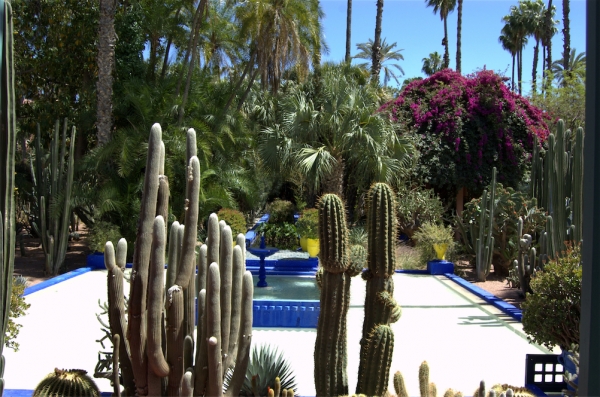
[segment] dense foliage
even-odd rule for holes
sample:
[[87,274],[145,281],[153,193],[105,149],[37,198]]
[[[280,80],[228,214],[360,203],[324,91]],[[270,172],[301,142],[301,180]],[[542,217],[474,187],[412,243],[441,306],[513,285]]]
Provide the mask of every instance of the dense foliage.
[[26,287],[26,280],[22,277],[15,277],[13,280],[9,314],[5,337],[5,346],[17,351],[19,350],[19,344],[16,340],[22,325],[15,322],[16,319],[25,315],[30,306],[25,300],[23,294]]
[[419,186],[412,188],[402,185],[397,192],[397,206],[398,226],[399,232],[404,234],[408,237],[411,238],[415,232],[419,229],[420,225],[426,222],[438,223],[441,222],[444,211],[442,202],[432,189],[425,189]]
[[243,213],[237,210],[228,208],[221,208],[217,213],[219,219],[224,221],[230,226],[232,231],[232,235],[235,239],[238,234],[245,234],[247,231],[246,222]]
[[416,248],[419,253],[419,256],[421,263],[436,259],[437,255],[433,244],[447,244],[447,248],[445,256],[446,258],[453,254],[455,244],[454,241],[453,229],[440,223],[429,222],[425,222],[415,234],[413,238],[416,242]]
[[528,294],[526,300],[523,304],[523,314],[522,321],[524,330],[527,334],[530,341],[543,345],[550,349],[557,345],[566,350],[574,343],[579,345],[579,327],[581,307],[581,287],[582,277],[581,252],[579,247],[571,247],[562,255],[553,260],[545,266],[544,271],[536,273],[531,279],[531,287],[534,294]]
[[468,76],[446,69],[423,80],[418,80],[408,84],[396,99],[382,106],[381,110],[386,112],[396,125],[398,135],[411,138],[421,155],[412,176],[433,188],[439,193],[444,192],[452,196],[463,186],[474,196],[478,196],[490,181],[493,166],[497,168],[500,182],[507,186],[516,187],[521,180],[528,166],[533,147],[533,136],[537,135],[542,143],[549,133],[545,118],[541,110],[531,105],[528,100],[510,91],[504,83],[505,79],[489,70],[482,70]]

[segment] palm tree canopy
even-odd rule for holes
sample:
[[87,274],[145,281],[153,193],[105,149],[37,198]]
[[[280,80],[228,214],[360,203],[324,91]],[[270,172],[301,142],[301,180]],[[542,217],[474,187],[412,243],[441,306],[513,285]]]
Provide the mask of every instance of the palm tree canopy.
[[437,14],[439,12],[441,20],[443,20],[447,17],[449,13],[455,9],[457,0],[425,0],[427,7],[433,7],[434,14]]
[[422,71],[428,76],[430,76],[441,70],[442,70],[442,58],[440,54],[436,51],[437,52],[430,53],[428,57],[422,59],[423,64]]
[[[404,49],[392,50],[397,46],[396,42],[388,44],[384,38],[381,44],[381,48],[380,52],[381,56],[381,62],[384,73],[384,86],[386,86],[390,79],[393,78],[397,84],[400,84],[398,78],[393,70],[389,69],[392,67],[399,71],[400,76],[404,75],[404,71],[400,65],[396,63],[385,65],[385,62],[389,60],[404,60],[404,56],[400,53]],[[365,59],[372,60],[372,50],[374,42],[371,38],[365,43],[359,43],[355,45],[360,52],[353,56],[354,59]],[[371,63],[360,63],[358,67],[368,68]]]
[[563,58],[557,60],[552,63],[552,73],[559,86],[564,84],[566,75],[573,75],[581,79],[585,77],[586,53],[584,52],[577,54],[576,49],[572,48],[570,52],[569,59],[569,69],[565,70],[564,67],[564,52],[563,54]]

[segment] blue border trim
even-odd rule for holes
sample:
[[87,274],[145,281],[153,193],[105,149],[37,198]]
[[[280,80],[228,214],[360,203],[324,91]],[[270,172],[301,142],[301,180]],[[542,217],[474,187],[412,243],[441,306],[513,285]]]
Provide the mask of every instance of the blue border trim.
[[33,286],[25,288],[23,295],[24,297],[30,294],[49,287],[72,278],[88,272],[94,270],[90,267],[83,267],[58,276],[52,278],[39,283]]
[[455,282],[500,310],[514,319],[521,322],[522,318],[522,311],[514,306],[506,302],[492,294],[454,274],[446,273],[444,276]]

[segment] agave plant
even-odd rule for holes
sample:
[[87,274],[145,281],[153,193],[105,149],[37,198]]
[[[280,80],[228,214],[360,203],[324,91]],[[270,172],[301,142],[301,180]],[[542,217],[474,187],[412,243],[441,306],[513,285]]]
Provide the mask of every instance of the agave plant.
[[[239,396],[267,396],[269,388],[273,389],[275,384],[275,378],[279,377],[281,390],[288,389],[294,390],[294,395],[298,395],[296,380],[289,362],[277,348],[266,344],[254,345],[250,357],[250,361],[246,373],[246,377],[242,389],[239,393]],[[224,388],[228,387],[233,372],[231,368],[227,372],[224,382]],[[253,388],[253,381],[256,383]]]

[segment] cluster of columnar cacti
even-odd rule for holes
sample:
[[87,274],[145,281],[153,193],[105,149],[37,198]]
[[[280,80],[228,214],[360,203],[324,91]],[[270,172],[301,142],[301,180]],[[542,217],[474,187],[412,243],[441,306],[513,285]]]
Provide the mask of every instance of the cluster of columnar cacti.
[[[61,136],[59,120],[56,121],[50,146],[50,151],[47,155],[42,148],[40,127],[38,124],[35,145],[35,162],[31,163],[36,196],[37,211],[36,215],[37,221],[32,224],[41,239],[43,251],[45,256],[45,271],[47,275],[57,275],[64,262],[67,249],[71,216],[71,205],[70,200],[73,182],[74,162],[74,153],[76,129],[72,127],[68,157],[66,158],[67,133],[68,127],[65,119]],[[50,206],[54,206],[60,210],[58,212],[50,211]]]
[[348,231],[346,224],[345,209],[342,201],[336,194],[324,194],[318,203],[319,217],[320,263],[322,268],[321,283],[320,312],[318,322],[314,358],[314,371],[315,387],[317,396],[339,396],[348,394],[347,361],[347,344],[346,321],[350,298],[350,287],[351,277],[347,272],[349,265]]
[[383,395],[387,389],[394,342],[394,335],[389,325],[397,321],[401,314],[401,308],[393,298],[394,288],[393,276],[396,266],[396,245],[397,233],[396,200],[395,195],[391,188],[386,183],[375,183],[368,192],[367,233],[368,231],[368,255],[367,270],[363,273],[363,277],[366,281],[365,314],[361,341],[360,360],[356,392],[370,395]]
[[551,228],[547,230],[547,237],[548,256],[554,258],[555,254],[564,250],[564,242],[570,240],[579,243],[582,238],[583,198],[583,166],[584,132],[582,128],[578,128],[573,139],[570,130],[565,131],[563,119],[557,122],[556,134],[549,134],[548,143],[548,149],[543,160],[536,140],[533,155],[530,188],[531,195],[536,198],[540,206],[548,211],[548,215],[552,219]]
[[99,388],[90,376],[88,376],[86,371],[77,369],[63,370],[57,368],[38,384],[33,392],[33,397],[53,397],[57,396],[72,397],[99,397],[100,393]]
[[0,60],[0,95],[2,99],[0,105],[0,153],[3,171],[0,176],[0,293],[2,301],[0,339],[0,395],[3,395],[4,383],[3,377],[5,362],[2,352],[5,345],[5,334],[9,319],[12,290],[14,262],[15,236],[16,232],[15,223],[15,207],[14,190],[16,126],[13,55],[13,37],[12,10],[10,1],[5,0],[1,6],[3,18],[0,22],[2,26],[2,36]]
[[527,292],[532,293],[529,283],[531,276],[536,269],[537,264],[536,261],[536,249],[532,245],[532,236],[528,234],[523,234],[523,218],[519,216],[517,229],[518,243],[519,244],[518,251],[518,259],[513,261],[513,266],[517,271],[520,287],[524,297]]
[[[198,258],[195,251],[197,234],[200,175],[199,162],[189,141],[186,209],[184,226],[175,223],[171,226],[166,287],[164,279],[164,268],[167,244],[165,219],[168,212],[168,184],[164,172],[164,146],[161,139],[161,127],[156,123],[151,129],[141,209],[131,275],[131,287],[126,321],[125,316],[123,286],[123,273],[127,248],[125,240],[119,242],[116,253],[110,242],[106,244],[105,259],[108,275],[109,321],[113,337],[120,335],[118,347],[119,364],[125,395],[164,395],[185,396],[222,395],[224,372],[234,364],[234,370],[226,395],[237,395],[243,382],[248,362],[251,337],[253,288],[251,274],[245,271],[245,252],[241,246],[234,247],[230,227],[219,223],[216,213],[209,217],[207,243],[201,246]],[[195,347],[193,336],[195,319],[198,323]],[[193,142],[196,134],[190,129],[188,139]],[[195,289],[199,291],[197,296],[198,304],[195,312]]]
[[497,172],[494,166],[492,173],[492,180],[490,186],[490,192],[488,197],[488,191],[484,189],[481,199],[481,212],[479,226],[479,234],[475,244],[476,260],[476,273],[478,281],[485,281],[490,272],[493,257],[494,247],[494,237],[492,237],[494,216],[496,209],[495,195],[496,187],[496,176]]

